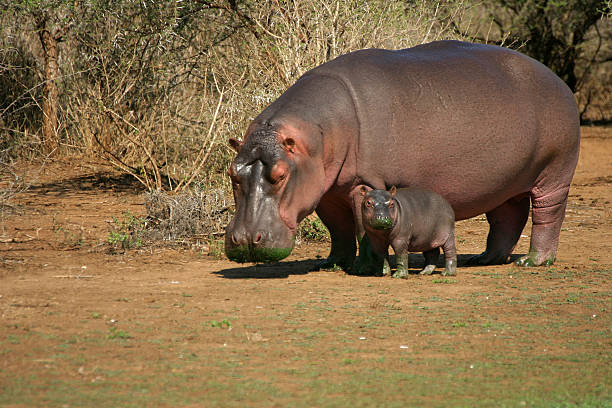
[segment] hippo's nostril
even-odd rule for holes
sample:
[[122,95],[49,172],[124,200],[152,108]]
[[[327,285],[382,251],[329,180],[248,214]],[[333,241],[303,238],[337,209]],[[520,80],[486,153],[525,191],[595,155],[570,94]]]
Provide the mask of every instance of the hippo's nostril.
[[258,232],[259,233],[256,233],[253,239],[253,243],[256,244],[260,243],[262,239],[262,234]]

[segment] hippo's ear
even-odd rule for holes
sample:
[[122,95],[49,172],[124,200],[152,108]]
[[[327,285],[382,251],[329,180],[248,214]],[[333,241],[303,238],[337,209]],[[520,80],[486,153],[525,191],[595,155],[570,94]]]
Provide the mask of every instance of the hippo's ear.
[[390,188],[389,193],[391,194],[391,198],[393,198],[396,192],[396,186],[394,185]]
[[360,194],[363,198],[368,193],[368,189],[364,186],[363,185],[360,189]]
[[290,137],[283,139],[282,144],[284,149],[289,153],[295,153],[296,147],[296,143],[294,139]]
[[228,141],[229,143],[236,152],[239,152],[241,148],[244,143],[243,141],[238,140],[234,138],[230,138]]

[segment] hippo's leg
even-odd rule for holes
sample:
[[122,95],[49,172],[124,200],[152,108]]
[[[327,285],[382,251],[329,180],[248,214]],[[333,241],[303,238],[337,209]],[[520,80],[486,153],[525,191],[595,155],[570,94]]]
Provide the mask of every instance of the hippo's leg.
[[387,255],[386,257],[385,255],[383,265],[382,274],[383,276],[387,276],[391,274],[391,270]]
[[379,275],[381,270],[381,264],[383,261],[383,254],[388,254],[388,243],[377,242],[373,242],[366,233],[362,223],[361,200],[359,189],[355,188],[352,194],[354,221],[355,229],[359,246],[359,251],[358,256],[354,263],[352,272],[357,275],[365,276],[374,275]]
[[394,278],[408,278],[409,274],[408,268],[409,268],[409,251],[396,251],[396,261],[397,267],[396,272],[391,276]]
[[528,196],[511,198],[500,206],[486,213],[487,219],[490,225],[490,230],[487,239],[487,243],[486,250],[481,254],[471,258],[468,263],[474,265],[484,265],[501,264],[509,262],[510,256],[520,237],[520,235],[528,219],[530,203]]
[[565,216],[565,212],[569,187],[567,187],[548,194],[544,194],[540,191],[536,189],[532,192],[532,231],[529,254],[520,258],[516,263],[520,266],[527,266],[550,265],[554,262],[558,245],[561,227]]
[[321,200],[316,210],[317,214],[328,229],[330,233],[331,241],[331,250],[329,256],[317,266],[321,269],[330,269],[340,266],[343,270],[348,271],[352,268],[355,258],[356,251],[355,228],[353,215],[350,206],[340,201],[332,200]]
[[359,241],[359,256],[356,260],[352,272],[357,275],[368,276],[374,275],[377,276],[382,276],[390,273],[390,268],[388,262],[388,243],[383,240],[377,239],[376,237],[372,238],[368,234],[364,234],[362,238]]
[[443,276],[456,276],[456,271],[457,259],[455,242],[454,233],[454,228],[453,228],[446,242],[442,246],[445,258],[445,269],[442,273]]
[[440,247],[427,251],[423,252],[425,259],[425,265],[424,269],[419,272],[420,275],[431,275],[435,269],[439,257],[440,251]]

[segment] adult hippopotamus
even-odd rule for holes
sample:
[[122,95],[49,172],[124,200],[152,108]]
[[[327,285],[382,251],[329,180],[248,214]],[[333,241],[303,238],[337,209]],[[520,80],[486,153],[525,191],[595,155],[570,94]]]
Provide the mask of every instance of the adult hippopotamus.
[[[251,122],[243,141],[229,140],[237,154],[228,171],[233,184],[236,212],[226,231],[226,255],[234,261],[270,262],[282,259],[291,252],[298,223],[315,210],[331,233],[331,252],[323,266],[336,264],[348,270],[355,260],[356,238],[363,237],[360,190],[362,186],[374,189],[385,189],[391,186],[431,189],[441,195],[452,205],[457,221],[486,213],[490,228],[485,251],[471,260],[476,264],[507,263],[527,220],[531,203],[533,225],[529,253],[516,262],[526,267],[554,262],[569,189],[579,154],[579,118],[573,94],[561,80],[542,64],[518,52],[495,46],[453,41],[440,41],[401,50],[366,49],[343,55],[307,72]],[[355,272],[368,271],[368,262],[357,262]],[[367,259],[365,241],[360,250],[360,259]]]

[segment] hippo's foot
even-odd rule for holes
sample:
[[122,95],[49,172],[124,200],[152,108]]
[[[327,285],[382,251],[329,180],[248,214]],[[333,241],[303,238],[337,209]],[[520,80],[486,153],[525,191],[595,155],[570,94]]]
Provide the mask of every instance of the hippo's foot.
[[397,267],[396,272],[391,276],[394,278],[400,278],[405,279],[409,277],[409,252],[396,252],[396,261]]
[[355,261],[351,272],[353,275],[366,276],[381,276],[384,272],[386,261],[388,268],[388,263],[386,259],[386,254],[379,254],[374,251],[367,235],[364,235],[359,241],[359,254]]
[[313,271],[322,270],[330,270],[335,271],[339,270],[350,271],[353,265],[353,261],[348,259],[335,256],[330,256],[323,260],[316,265],[313,269]]
[[555,256],[553,255],[548,257],[544,256],[538,256],[538,254],[534,252],[530,251],[530,253],[520,258],[516,261],[516,265],[523,267],[530,267],[543,265],[545,266],[549,266],[553,264],[555,260]]
[[397,278],[406,279],[409,277],[409,272],[407,268],[402,268],[398,266],[397,270],[396,271],[392,276],[393,278]]
[[388,261],[386,257],[385,257],[382,270],[382,274],[383,276],[387,276],[391,274],[391,269]]
[[[378,260],[372,259],[368,257],[363,257],[359,256],[355,261],[351,270],[351,274],[361,276],[382,276],[385,272],[385,265],[383,260]],[[388,262],[387,265],[388,268]]]
[[424,269],[419,272],[419,275],[431,275],[435,269],[436,267],[436,265],[430,265],[432,264],[424,266]]
[[506,254],[494,253],[487,251],[485,251],[479,255],[475,255],[469,258],[466,264],[472,266],[498,265],[503,264],[507,264],[510,258],[510,254]]
[[457,263],[455,259],[451,259],[451,260],[446,261],[445,269],[442,273],[443,276],[456,276],[456,263]]

